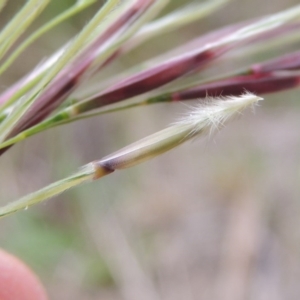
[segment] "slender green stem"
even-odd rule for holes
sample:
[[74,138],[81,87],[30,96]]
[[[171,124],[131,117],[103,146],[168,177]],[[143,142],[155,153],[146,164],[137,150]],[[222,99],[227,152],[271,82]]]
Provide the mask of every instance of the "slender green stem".
[[51,184],[44,188],[40,190],[22,198],[19,200],[0,208],[0,217],[2,217],[20,210],[25,209],[44,200],[52,197],[61,193],[66,190],[79,185],[84,182],[92,180],[95,175],[95,169],[92,164],[86,166],[81,170],[77,173],[64,179]]
[[85,1],[81,1],[77,2],[71,7],[53,19],[37,30],[24,41],[5,61],[1,66],[0,69],[0,74],[2,74],[15,60],[26,48],[41,36],[61,23],[71,17],[85,9],[87,7],[93,4],[96,0],[87,0]]
[[0,144],[0,150],[6,147],[17,143],[29,137],[51,128],[65,124],[84,119],[109,113],[111,113],[127,109],[154,103],[155,102],[151,102],[143,101],[142,102],[138,102],[127,104],[115,106],[111,108],[108,108],[84,114],[73,115],[72,106],[61,111],[38,124],[28,129],[23,131],[19,134],[7,140]]
[[0,35],[0,58],[2,58],[7,51],[12,45],[45,8],[48,4],[50,0],[30,0],[14,17],[3,30]]

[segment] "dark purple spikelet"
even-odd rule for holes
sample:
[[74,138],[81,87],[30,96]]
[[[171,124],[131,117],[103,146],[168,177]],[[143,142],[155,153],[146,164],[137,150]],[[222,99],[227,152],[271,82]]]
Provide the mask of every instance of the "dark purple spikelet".
[[91,98],[84,102],[79,104],[80,112],[82,112],[101,107],[105,105],[115,103],[147,92],[159,87],[176,79],[186,74],[217,57],[217,54],[211,51],[206,51],[192,57],[185,57],[174,60],[145,71],[133,76],[132,77],[121,82],[100,94],[92,96]]

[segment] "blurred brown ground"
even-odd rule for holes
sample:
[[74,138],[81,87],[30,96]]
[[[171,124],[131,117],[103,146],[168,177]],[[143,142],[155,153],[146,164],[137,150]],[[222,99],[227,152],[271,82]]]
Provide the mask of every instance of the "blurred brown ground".
[[[300,299],[300,187],[300,145],[299,90],[295,90],[267,96],[254,113],[249,110],[212,137],[189,143],[156,159],[131,169],[111,175],[98,182],[79,187],[45,203],[1,220],[0,245],[29,264],[41,278],[46,287],[51,299],[62,300],[93,299],[114,300],[187,300]],[[68,174],[87,162],[101,157],[166,126],[187,108],[181,104],[162,104],[99,117],[51,130],[34,137],[12,148],[0,161],[0,199],[3,204]],[[225,8],[193,25],[140,47],[134,53],[112,66],[104,77],[118,72],[139,61],[183,43],[193,37],[227,24],[279,11],[299,2],[283,0],[235,0]],[[92,14],[90,10],[48,34],[23,55],[3,78],[0,87],[3,89],[26,72],[76,33]],[[232,65],[240,63],[247,64],[253,61],[289,51],[292,47],[283,45],[258,57],[243,57],[242,61],[232,61]],[[55,0],[43,17],[47,19],[67,5],[67,1]],[[4,13],[4,21],[20,6],[19,1],[10,1]],[[186,1],[172,0],[172,6],[178,6]],[[294,43],[293,50],[300,44]]]

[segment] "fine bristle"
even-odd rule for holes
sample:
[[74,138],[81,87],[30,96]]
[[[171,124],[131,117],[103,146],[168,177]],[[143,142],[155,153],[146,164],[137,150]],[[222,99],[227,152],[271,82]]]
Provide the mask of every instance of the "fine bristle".
[[252,93],[247,92],[239,96],[233,96],[213,98],[207,98],[205,102],[200,103],[192,108],[183,118],[174,124],[178,126],[183,125],[191,125],[191,134],[194,135],[201,132],[209,130],[210,131],[220,127],[226,120],[230,118],[234,115],[241,112],[244,109],[257,103],[259,101],[264,99],[259,97]]

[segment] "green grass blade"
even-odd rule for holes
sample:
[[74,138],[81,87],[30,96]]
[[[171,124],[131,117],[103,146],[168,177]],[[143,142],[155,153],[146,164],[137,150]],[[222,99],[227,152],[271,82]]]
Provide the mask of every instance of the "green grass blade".
[[70,123],[84,119],[109,113],[111,113],[136,107],[150,104],[154,104],[154,102],[140,101],[142,102],[137,102],[133,103],[114,106],[111,108],[107,108],[99,110],[84,114],[80,114],[73,116],[73,107],[71,106],[57,113],[53,116],[30,128],[25,130],[19,134],[7,140],[0,144],[0,149],[2,149],[22,141],[34,135],[54,127]]
[[20,210],[27,209],[28,207],[59,194],[66,190],[79,185],[84,182],[92,180],[94,176],[95,170],[92,164],[90,164],[83,168],[77,173],[73,175],[62,180],[56,182],[36,192],[30,194],[24,197],[19,200],[0,208],[0,217],[2,217]]

